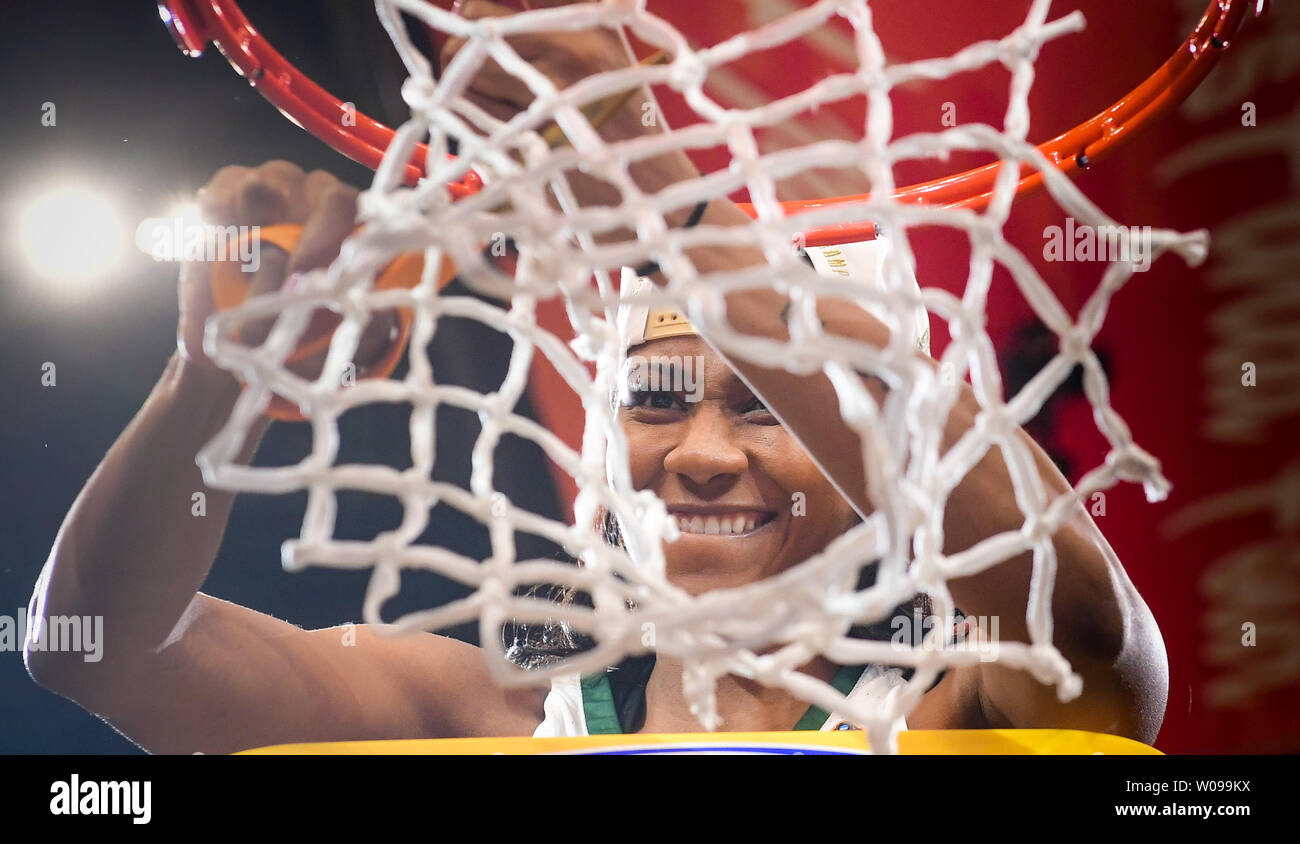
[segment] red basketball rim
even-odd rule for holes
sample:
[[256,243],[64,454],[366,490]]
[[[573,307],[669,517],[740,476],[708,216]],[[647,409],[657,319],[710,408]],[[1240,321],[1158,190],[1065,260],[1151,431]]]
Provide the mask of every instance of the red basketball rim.
[[[284,114],[342,154],[372,169],[378,168],[395,130],[361,113],[349,112],[356,125],[342,125],[343,104],[282,57],[248,20],[234,0],[158,0],[160,15],[185,55],[199,57],[211,42],[241,75]],[[1037,147],[1062,173],[1073,174],[1090,167],[1135,134],[1179,105],[1201,82],[1229,46],[1253,1],[1257,16],[1265,12],[1266,0],[1212,0],[1191,34],[1158,70],[1104,111]],[[981,210],[988,207],[1000,161],[953,175],[898,189],[893,194],[898,201],[939,207]],[[818,246],[873,238],[874,223],[866,221],[813,227],[802,234],[805,245]],[[823,199],[781,202],[786,215],[794,215],[812,208],[866,201],[868,193]],[[1016,191],[1017,198],[1042,187],[1043,174],[1024,165]],[[406,180],[413,185],[424,173],[427,148],[420,144],[406,170]],[[474,172],[447,187],[456,198],[474,193],[482,184]],[[752,205],[740,204],[752,216]]]

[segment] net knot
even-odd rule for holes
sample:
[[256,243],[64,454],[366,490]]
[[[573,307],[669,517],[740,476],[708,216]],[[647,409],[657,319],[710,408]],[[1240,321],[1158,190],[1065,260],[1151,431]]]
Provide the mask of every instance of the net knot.
[[1086,356],[1091,347],[1082,329],[1077,328],[1061,336],[1060,353],[1070,361],[1076,363],[1081,362]]
[[433,102],[437,89],[437,85],[431,78],[411,76],[401,85],[401,95],[403,100],[414,113],[426,113],[432,110]]
[[1148,500],[1153,502],[1163,500],[1167,495],[1170,485],[1160,472],[1160,461],[1148,452],[1132,442],[1123,447],[1115,449],[1107,456],[1106,463],[1120,480],[1142,483]]
[[484,579],[479,589],[479,596],[486,606],[500,606],[510,601],[514,596],[509,584],[500,578],[490,576]]
[[698,89],[702,87],[707,77],[709,70],[708,65],[692,53],[685,53],[676,57],[669,68],[669,85],[675,90]]
[[1051,519],[1044,517],[1040,514],[1027,514],[1021,529],[1022,535],[1034,545],[1040,545],[1050,542],[1057,531],[1057,527],[1053,523]]
[[1158,471],[1159,463],[1154,457],[1135,444],[1131,443],[1123,447],[1112,450],[1107,457],[1107,463],[1120,479],[1139,481]]
[[981,215],[966,226],[967,231],[973,246],[988,251],[994,251],[998,243],[1003,239],[1000,221],[987,215]]
[[511,413],[511,404],[506,394],[500,391],[484,395],[483,404],[480,414],[480,418],[485,420],[498,420],[507,418]]
[[976,430],[983,437],[992,441],[1006,440],[1011,434],[1014,427],[1011,419],[999,409],[990,407],[982,411],[976,418]]
[[1000,57],[1003,64],[1009,67],[1014,64],[1027,62],[1031,63],[1035,60],[1044,38],[1041,27],[1037,26],[1031,27],[1026,25],[1017,29],[999,43],[999,49]]

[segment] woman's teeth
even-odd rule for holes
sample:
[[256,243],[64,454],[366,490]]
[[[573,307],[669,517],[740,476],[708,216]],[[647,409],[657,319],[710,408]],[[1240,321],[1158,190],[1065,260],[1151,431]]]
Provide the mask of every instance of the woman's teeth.
[[691,516],[683,514],[674,514],[681,533],[730,536],[749,533],[765,522],[763,515],[755,513],[738,513],[706,516],[699,515]]

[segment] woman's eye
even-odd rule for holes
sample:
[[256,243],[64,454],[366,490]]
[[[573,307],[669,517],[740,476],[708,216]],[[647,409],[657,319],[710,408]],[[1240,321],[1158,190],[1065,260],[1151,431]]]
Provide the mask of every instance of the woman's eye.
[[653,390],[637,388],[630,388],[627,393],[624,402],[625,406],[632,407],[642,407],[660,410],[668,410],[675,409],[681,404],[673,393],[662,390]]
[[648,391],[644,404],[657,409],[673,409],[677,404],[676,397],[670,393],[662,391]]
[[753,396],[742,405],[740,415],[753,424],[768,425],[780,424],[775,415],[758,396]]

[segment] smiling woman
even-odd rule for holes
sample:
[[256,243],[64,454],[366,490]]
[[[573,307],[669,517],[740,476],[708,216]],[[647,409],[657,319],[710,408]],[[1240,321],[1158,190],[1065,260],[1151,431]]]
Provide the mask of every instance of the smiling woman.
[[[619,310],[626,356],[614,409],[627,441],[632,481],[637,489],[651,490],[663,501],[680,535],[665,546],[667,580],[690,595],[740,587],[772,577],[815,556],[862,519],[792,434],[718,353],[700,338],[680,312],[644,307],[638,300],[649,288],[642,282]],[[538,737],[691,731],[694,718],[681,712],[683,674],[680,660],[650,655],[625,659],[613,672],[556,679],[545,704],[546,717],[534,734]],[[852,724],[843,715],[808,706],[785,692],[728,677],[718,685],[731,730],[846,728]],[[884,666],[838,666],[821,658],[803,667],[861,706],[879,702],[911,676],[912,671]],[[575,656],[593,645],[563,624],[550,623],[538,631],[516,631],[508,656],[528,668]],[[897,640],[902,620],[929,615],[929,599],[919,596],[896,609],[884,622],[853,630],[856,639]],[[626,550],[617,519],[603,509],[601,517],[605,540]],[[857,588],[867,588],[875,576],[875,565],[864,560]],[[572,589],[554,594],[559,603],[572,603],[577,596]],[[747,712],[732,705],[738,699],[762,708]],[[900,716],[894,729],[907,728]]]
[[776,574],[815,555],[860,519],[852,506],[835,488],[795,438],[717,353],[698,337],[679,336],[651,340],[636,349],[643,357],[696,360],[703,387],[698,398],[682,391],[631,386],[619,410],[619,421],[627,438],[633,482],[637,489],[651,489],[662,500],[682,535],[665,547],[669,580],[692,594],[740,586]]

